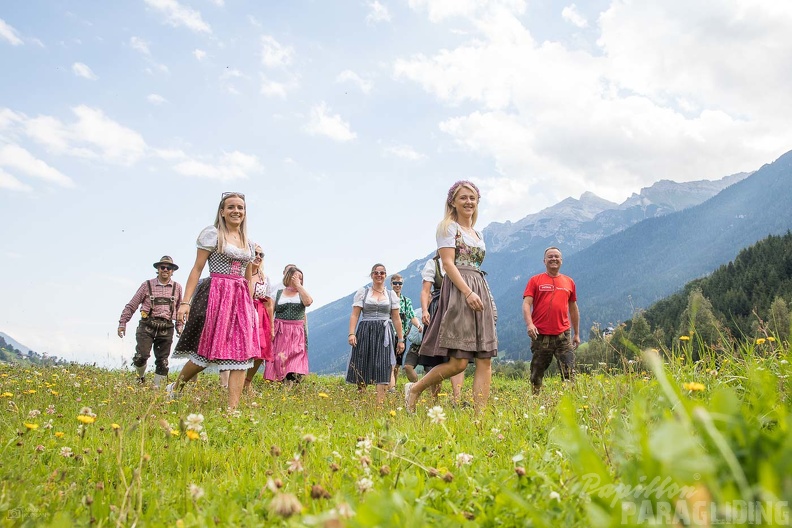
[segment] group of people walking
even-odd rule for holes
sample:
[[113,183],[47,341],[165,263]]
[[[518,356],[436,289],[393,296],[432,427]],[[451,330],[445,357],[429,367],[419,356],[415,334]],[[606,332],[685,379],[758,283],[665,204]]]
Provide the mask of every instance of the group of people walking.
[[[155,263],[157,277],[143,283],[122,314],[117,334],[122,337],[134,311],[141,305],[141,319],[136,335],[138,343],[133,363],[142,382],[152,346],[156,357],[155,386],[167,377],[168,354],[174,331],[180,336],[173,355],[189,359],[168,391],[174,393],[211,364],[228,373],[228,407],[236,408],[242,393],[264,361],[266,380],[296,382],[308,372],[306,308],[314,301],[303,285],[303,272],[295,265],[286,266],[281,284],[272,287],[263,271],[263,251],[247,237],[245,197],[240,193],[223,193],[213,226],[206,227],[197,238],[197,256],[183,292],[171,275],[178,268],[168,256]],[[392,275],[389,290],[386,286],[387,271],[383,264],[377,263],[370,270],[371,285],[360,288],[354,296],[347,340],[351,348],[346,380],[363,391],[367,385],[376,385],[376,402],[383,403],[388,389],[393,387],[405,350],[405,339],[412,327],[420,336],[420,346],[412,346],[403,359],[408,380],[404,388],[405,408],[412,413],[422,392],[430,388],[436,393],[444,379],[451,379],[456,402],[468,363],[474,362],[473,405],[478,411],[488,402],[491,380],[491,360],[497,356],[497,308],[481,267],[486,251],[483,234],[475,229],[481,192],[471,181],[460,181],[451,186],[445,201],[445,214],[436,231],[437,253],[422,269],[421,320],[416,317],[411,301],[402,295],[403,277]],[[553,356],[557,358],[565,379],[571,379],[574,371],[574,350],[580,342],[575,283],[560,273],[561,251],[554,247],[545,250],[546,273],[531,277],[524,294],[523,312],[532,346],[531,380],[536,394]],[[419,379],[414,368],[423,364],[426,374]],[[210,277],[199,279],[208,261]]]

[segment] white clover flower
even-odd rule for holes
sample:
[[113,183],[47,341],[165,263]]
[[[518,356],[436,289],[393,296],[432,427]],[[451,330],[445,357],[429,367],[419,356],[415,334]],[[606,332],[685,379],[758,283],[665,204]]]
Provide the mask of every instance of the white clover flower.
[[28,416],[30,419],[35,418],[41,414],[41,411],[37,410],[39,409],[35,409],[30,411],[29,410]]
[[356,482],[356,487],[360,493],[364,493],[372,489],[374,484],[370,478],[365,477]]
[[555,500],[560,502],[560,500],[561,498],[559,493],[555,491],[551,491],[549,495],[550,500]]
[[369,436],[367,436],[362,440],[357,442],[357,448],[364,453],[369,453],[373,446],[373,444]]
[[202,414],[193,414],[188,415],[185,421],[186,427],[188,430],[192,430],[196,432],[202,431],[203,427],[204,418]]
[[434,406],[427,411],[427,414],[433,424],[442,424],[446,420],[446,416],[441,406]]
[[456,458],[456,463],[457,467],[461,467],[461,466],[470,464],[474,458],[473,455],[465,453],[459,453]]
[[189,489],[190,494],[193,501],[196,501],[204,496],[204,490],[200,487],[194,484],[190,484]]
[[69,447],[62,447],[60,451],[60,455],[67,458],[72,457],[73,455],[72,449]]

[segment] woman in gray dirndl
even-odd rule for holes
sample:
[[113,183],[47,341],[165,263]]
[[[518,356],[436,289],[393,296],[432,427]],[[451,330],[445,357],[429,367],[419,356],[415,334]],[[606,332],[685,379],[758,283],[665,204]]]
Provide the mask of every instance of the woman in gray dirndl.
[[425,331],[420,352],[422,356],[447,356],[449,361],[435,367],[416,383],[408,383],[405,387],[405,398],[407,410],[413,412],[419,396],[426,388],[463,371],[471,358],[476,362],[473,386],[474,407],[479,411],[486,405],[489,395],[491,380],[491,358],[497,356],[497,337],[495,326],[497,314],[493,298],[480,267],[485,255],[485,246],[483,236],[473,228],[478,215],[478,207],[480,196],[478,189],[471,181],[459,181],[450,188],[446,202],[446,214],[437,231],[438,250],[445,270],[437,310]]
[[404,339],[399,311],[399,299],[393,291],[385,288],[386,271],[383,264],[374,264],[371,272],[372,286],[362,288],[355,294],[349,326],[348,342],[352,348],[346,378],[347,382],[357,384],[361,393],[369,383],[377,386],[377,402],[381,404],[385,399],[385,395],[396,360],[394,354],[404,352]]

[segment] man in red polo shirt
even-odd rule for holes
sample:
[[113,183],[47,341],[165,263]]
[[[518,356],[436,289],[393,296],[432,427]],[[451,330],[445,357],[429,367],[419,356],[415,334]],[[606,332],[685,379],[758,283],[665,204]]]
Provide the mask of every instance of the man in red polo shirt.
[[[574,352],[580,343],[579,324],[580,320],[574,281],[569,277],[560,273],[562,258],[561,251],[554,246],[545,250],[544,257],[546,272],[531,277],[524,291],[523,312],[528,334],[532,341],[531,380],[534,395],[540,392],[542,379],[554,356],[557,358],[563,380],[572,380],[575,362]],[[571,330],[575,333],[573,338]]]

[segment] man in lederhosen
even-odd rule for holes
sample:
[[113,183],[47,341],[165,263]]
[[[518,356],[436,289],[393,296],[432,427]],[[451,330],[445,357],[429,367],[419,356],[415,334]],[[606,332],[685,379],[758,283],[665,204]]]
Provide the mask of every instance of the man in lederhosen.
[[[140,306],[140,322],[136,331],[136,351],[133,361],[140,383],[145,383],[146,366],[153,346],[155,358],[155,367],[154,386],[159,388],[168,375],[168,360],[174,333],[174,322],[182,297],[182,285],[172,280],[172,273],[179,268],[170,256],[164,256],[153,265],[157,272],[157,277],[144,282],[124,309],[119,320],[118,334],[122,339],[126,332],[126,326],[136,309]],[[176,321],[175,328],[177,335],[181,333],[183,322]]]

